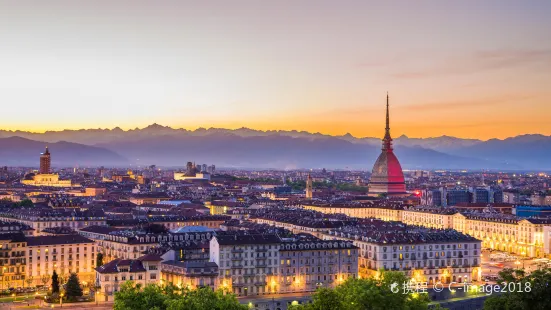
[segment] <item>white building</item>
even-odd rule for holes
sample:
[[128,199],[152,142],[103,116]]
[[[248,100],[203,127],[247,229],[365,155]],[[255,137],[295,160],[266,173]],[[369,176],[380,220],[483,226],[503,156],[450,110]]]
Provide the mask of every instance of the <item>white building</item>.
[[99,292],[98,300],[107,301],[113,301],[115,293],[120,290],[120,286],[127,281],[132,281],[143,286],[150,284],[158,284],[161,278],[160,273],[160,263],[162,259],[158,255],[148,254],[134,260],[126,259],[116,259],[96,269],[96,283],[101,287]]
[[81,281],[91,283],[94,279],[96,259],[96,254],[94,241],[78,235],[62,235],[58,236],[47,236],[27,237],[26,240],[25,256],[27,264],[27,279],[31,279],[31,286],[38,285],[48,285],[51,276],[54,270],[59,276],[67,276],[71,273],[77,273]]
[[211,239],[210,244],[210,261],[216,263],[219,268],[220,277],[219,281],[222,288],[227,289],[240,296],[267,294],[271,291],[268,284],[277,281],[277,277],[279,258],[279,246],[281,242],[280,238],[276,235],[271,235],[267,234],[263,235],[242,235],[233,234],[229,235],[218,235]]

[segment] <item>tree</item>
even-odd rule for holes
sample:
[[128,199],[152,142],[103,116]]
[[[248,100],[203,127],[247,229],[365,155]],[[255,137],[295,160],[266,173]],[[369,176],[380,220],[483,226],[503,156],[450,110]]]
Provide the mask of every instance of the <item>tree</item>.
[[60,288],[59,285],[59,278],[55,270],[54,270],[51,278],[52,284],[52,293],[54,294],[59,293]]
[[323,305],[323,309],[338,309],[340,305],[339,297],[337,293],[334,289],[324,288],[319,288],[313,296],[313,304],[319,305]]
[[74,299],[77,297],[81,297],[83,294],[82,287],[81,287],[79,279],[76,273],[71,273],[67,282],[65,292],[66,290],[66,295],[69,300]]
[[44,287],[45,286],[46,286],[50,279],[50,277],[46,274],[44,274],[43,276],[42,274],[41,281]]
[[96,256],[96,267],[102,266],[103,265],[103,261],[104,257],[103,253],[99,252],[98,252]]
[[499,310],[503,309],[510,310],[525,310],[523,309],[538,310],[548,309],[551,304],[551,269],[547,268],[534,271],[527,276],[523,270],[516,270],[508,268],[499,272],[498,282],[502,288],[506,283],[515,283],[515,290],[509,289],[509,285],[506,286],[509,291],[503,294],[489,297],[484,304],[484,310]]
[[173,286],[172,284],[162,287],[152,284],[143,287],[130,281],[121,284],[120,290],[115,293],[115,297],[114,310],[147,310],[151,309],[160,310],[177,310],[181,309],[192,310],[212,309],[213,310],[246,310],[247,307],[239,303],[235,295],[229,293],[225,294],[220,290],[215,292],[208,288],[200,288],[195,290],[191,290],[184,288],[180,289]]
[[115,295],[114,310],[131,310],[166,309],[164,303],[167,297],[163,295],[162,288],[156,285],[148,285],[143,288],[140,284],[134,284],[133,282],[127,281],[121,285],[120,289]]
[[159,234],[168,232],[168,230],[165,226],[161,224],[157,224],[153,223],[154,224],[147,224],[144,228],[147,233]]
[[224,294],[224,292],[220,290],[215,292],[209,288],[199,288],[194,290],[184,290],[183,297],[175,295],[179,297],[169,299],[165,302],[167,310],[178,310],[182,309],[197,310],[207,309],[220,310],[245,310],[249,307],[240,304],[234,294]]
[[62,287],[67,281],[68,277],[68,276],[62,271],[58,276],[59,282]]
[[34,279],[32,276],[28,276],[27,278],[26,276],[25,282],[27,283],[27,287],[30,287]]
[[394,293],[390,288],[396,283],[401,287],[403,283],[408,283],[408,280],[404,274],[400,272],[389,272],[381,271],[381,275],[377,278],[360,279],[350,278],[334,289],[322,288],[314,293],[312,303],[293,306],[292,309],[311,310],[316,310],[320,309],[329,310],[372,310],[394,309],[423,310],[428,309],[429,298],[427,294],[402,294],[402,292]]
[[28,199],[24,199],[17,203],[18,206],[21,207],[33,207],[34,205],[32,201]]

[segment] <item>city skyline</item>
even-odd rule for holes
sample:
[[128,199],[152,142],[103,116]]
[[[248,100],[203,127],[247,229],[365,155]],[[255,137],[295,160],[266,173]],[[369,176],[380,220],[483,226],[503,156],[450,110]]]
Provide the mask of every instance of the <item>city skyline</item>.
[[49,130],[96,128],[142,128],[154,123],[177,128],[250,128],[260,130],[295,130],[337,135],[349,133],[357,137],[380,137],[385,95],[388,90],[393,113],[392,136],[431,137],[446,135],[463,138],[490,139],[537,133],[551,136],[551,125],[547,120],[551,95],[545,84],[551,76],[551,43],[548,39],[551,22],[545,18],[551,10],[551,4],[544,1],[521,3],[497,1],[481,3],[397,2],[384,4],[352,1],[343,6],[324,1],[293,3],[260,3],[240,1],[227,5],[169,2],[154,6],[144,2],[100,4],[54,1],[47,4],[37,2],[32,6],[21,3],[0,2],[0,40],[6,43],[0,54],[0,65],[4,73],[0,78],[0,101],[8,118],[3,119],[0,129],[42,132]]
[[551,288],[551,196],[551,89],[551,1],[520,2],[511,0],[465,1],[410,0],[194,1],[187,0],[47,1],[0,1],[0,101],[2,117],[0,129],[0,308],[78,308],[152,310],[187,309],[277,310],[404,309],[460,308],[495,310],[511,305],[519,309],[547,309]]

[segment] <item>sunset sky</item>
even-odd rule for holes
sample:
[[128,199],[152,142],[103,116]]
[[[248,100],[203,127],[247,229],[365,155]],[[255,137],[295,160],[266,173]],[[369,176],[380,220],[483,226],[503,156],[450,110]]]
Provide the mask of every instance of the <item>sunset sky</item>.
[[207,127],[301,130],[339,135],[349,133],[358,136],[383,136],[386,91],[390,93],[392,134],[422,137],[446,135],[484,139],[530,133],[551,134],[551,1],[441,1],[319,1],[238,1],[0,1],[0,129],[37,131],[86,128],[143,127],[153,123],[188,129]]

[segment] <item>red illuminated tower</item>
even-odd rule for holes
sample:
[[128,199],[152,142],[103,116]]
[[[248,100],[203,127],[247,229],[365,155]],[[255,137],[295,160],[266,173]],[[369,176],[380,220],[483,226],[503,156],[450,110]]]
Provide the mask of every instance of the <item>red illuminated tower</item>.
[[39,173],[42,174],[50,174],[51,172],[51,156],[47,146],[45,152],[41,154],[40,159],[40,166]]
[[389,98],[387,93],[386,122],[385,134],[382,143],[383,145],[381,153],[374,164],[369,184],[369,195],[373,196],[380,195],[402,195],[406,194],[406,187],[403,172],[400,164],[397,158],[393,152],[392,143],[392,139],[390,134],[389,119]]

